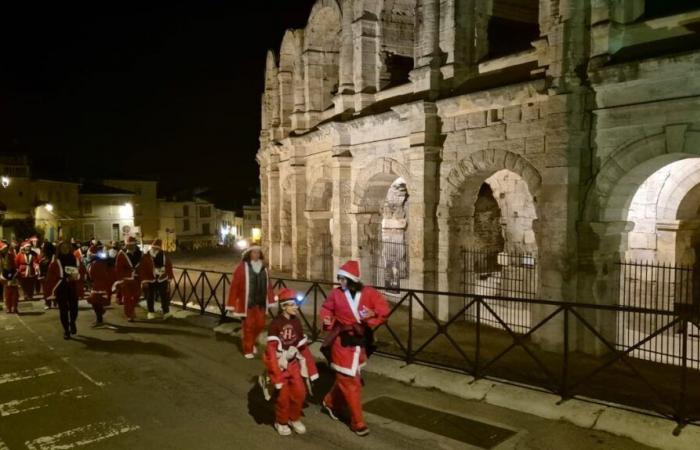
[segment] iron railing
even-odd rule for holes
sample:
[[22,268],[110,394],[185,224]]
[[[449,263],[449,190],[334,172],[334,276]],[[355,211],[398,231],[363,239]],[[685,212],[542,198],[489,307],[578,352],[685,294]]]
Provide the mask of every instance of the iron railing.
[[368,244],[370,257],[370,279],[372,284],[386,288],[388,293],[397,294],[400,292],[401,282],[409,278],[409,260],[408,245],[402,241],[378,240],[370,240]]
[[[698,358],[698,347],[688,346],[690,325],[698,326],[698,316],[686,309],[671,310],[620,305],[603,305],[496,296],[405,289],[399,288],[400,297],[392,306],[387,322],[374,331],[378,353],[410,363],[419,363],[465,373],[477,378],[495,379],[547,391],[561,397],[562,401],[572,398],[608,402],[658,415],[676,421],[680,428],[689,423],[700,424],[700,373],[689,362]],[[217,314],[221,321],[227,320],[226,301],[230,279],[227,273],[176,267],[176,279],[171,299],[183,307],[194,306],[203,314]],[[275,288],[288,287],[304,293],[306,301],[301,310],[301,318],[311,338],[318,339],[322,333],[322,325],[317,319],[323,300],[334,285],[327,283],[281,278],[273,278]],[[681,329],[682,341],[677,365],[637,358],[635,352],[657,337],[673,329]],[[619,315],[636,313],[662,316],[656,328],[621,347],[617,344],[616,325]],[[530,327],[525,333],[517,332],[503,317],[497,306],[503,301],[525,304],[532,313]],[[495,319],[501,327],[491,327],[490,319]],[[388,292],[384,286],[378,286],[379,291]],[[474,320],[463,320],[468,314]]]

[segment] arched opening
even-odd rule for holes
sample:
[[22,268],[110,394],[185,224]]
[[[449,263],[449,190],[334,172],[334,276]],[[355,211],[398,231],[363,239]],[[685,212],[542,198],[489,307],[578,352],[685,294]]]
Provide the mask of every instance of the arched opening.
[[[451,204],[449,232],[450,282],[451,288],[457,291],[475,295],[523,298],[533,298],[537,296],[538,284],[537,265],[537,248],[533,226],[537,217],[535,200],[526,181],[519,174],[507,169],[492,172],[482,172],[468,176]],[[495,314],[515,331],[523,333],[529,331],[531,324],[531,311],[529,305],[519,302],[498,300],[489,302]],[[502,327],[497,319],[492,313],[482,313],[481,322],[496,327]],[[476,311],[470,310],[466,314],[470,320]]]
[[305,213],[307,221],[307,278],[315,280],[332,281],[334,276],[332,234],[331,220],[332,216],[332,194],[333,188],[330,179],[322,178],[315,181],[307,197],[307,204]]
[[417,0],[385,0],[381,14],[381,38],[380,61],[381,65],[380,76],[380,89],[383,89],[403,84],[409,81],[409,73],[414,67],[414,53],[416,29],[416,16]]
[[632,228],[623,236],[624,260],[620,262],[620,286],[618,292],[618,303],[623,306],[678,312],[690,312],[695,322],[686,327],[677,324],[654,336],[659,331],[671,323],[674,317],[642,312],[624,312],[619,315],[617,327],[617,342],[624,349],[651,336],[645,344],[633,352],[632,356],[667,363],[678,363],[683,343],[683,333],[688,333],[692,367],[700,368],[700,353],[696,341],[700,334],[697,317],[700,312],[700,283],[697,279],[700,271],[700,158],[696,157],[667,162],[662,159],[656,159],[657,166],[647,165],[647,176],[633,186],[626,212],[626,218]]
[[338,92],[339,74],[339,62],[341,22],[340,11],[335,2],[321,0],[314,6],[305,31],[304,49],[303,53],[306,111],[310,113],[320,113],[333,106],[333,96]]
[[531,42],[539,38],[539,0],[492,0],[492,8],[488,23],[487,35],[488,43],[488,60],[517,53],[532,49]]
[[288,131],[292,126],[292,121],[291,116],[293,112],[303,112],[304,106],[303,67],[301,53],[301,32],[297,30],[288,30],[285,34],[283,38],[280,50],[280,60],[278,76],[280,104],[280,126]]

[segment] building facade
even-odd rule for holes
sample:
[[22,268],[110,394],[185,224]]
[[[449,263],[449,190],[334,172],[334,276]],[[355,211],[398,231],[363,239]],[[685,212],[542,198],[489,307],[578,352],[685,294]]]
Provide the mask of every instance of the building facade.
[[128,236],[135,236],[140,242],[143,237],[140,231],[135,233],[134,210],[134,199],[135,195],[133,192],[104,185],[83,185],[80,189],[80,233],[72,236],[85,241],[93,238],[103,242],[124,240]]
[[140,228],[144,242],[149,243],[158,237],[159,224],[157,190],[157,182],[149,180],[109,179],[100,181],[103,185],[132,192],[133,194],[133,207],[134,221]]
[[195,197],[188,201],[177,201],[159,200],[160,230],[159,234],[175,241],[177,249],[190,250],[216,246],[219,238],[219,233],[217,229],[217,214],[214,204]]
[[[700,41],[700,7],[693,1],[676,2],[585,0],[318,0],[304,29],[286,31],[280,47],[267,53],[259,154],[263,240],[273,268],[303,278],[318,278],[326,242],[330,242],[334,267],[349,258],[360,260],[362,273],[369,274],[386,263],[386,243],[399,246],[392,268],[404,287],[465,293],[465,271],[493,278],[495,270],[505,273],[502,255],[520,255],[518,265],[530,268],[531,297],[613,305],[620,301],[616,265],[629,257],[696,264],[700,198]],[[461,306],[439,296],[430,300],[440,320],[446,320]],[[540,338],[557,346],[560,326],[554,320],[541,330]],[[467,268],[465,253],[501,254],[491,263],[488,256]],[[551,311],[543,307],[528,311],[533,324]],[[601,333],[615,335],[615,324],[598,322]],[[596,345],[592,339],[579,343],[583,348]]]

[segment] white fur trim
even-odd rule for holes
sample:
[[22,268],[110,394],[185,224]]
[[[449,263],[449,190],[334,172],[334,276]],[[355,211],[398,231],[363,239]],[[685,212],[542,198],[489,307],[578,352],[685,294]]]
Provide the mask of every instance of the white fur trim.
[[311,381],[313,381],[319,378],[319,374],[314,374],[309,377]]
[[350,376],[355,376],[359,371],[360,366],[359,363],[359,359],[361,352],[361,346],[355,346],[355,351],[353,357],[353,362],[351,368],[340,366],[334,363],[331,363],[331,368],[340,373]]
[[349,291],[347,289],[343,291],[346,299],[357,322],[361,324],[361,318],[359,314],[359,307],[361,299],[361,292],[356,292],[354,300],[351,296]]
[[341,276],[347,278],[356,282],[360,282],[360,278],[344,270],[340,269],[339,269],[337,273],[337,276]]
[[283,385],[283,383],[277,383],[276,385],[275,383],[275,388],[278,389],[282,389]]

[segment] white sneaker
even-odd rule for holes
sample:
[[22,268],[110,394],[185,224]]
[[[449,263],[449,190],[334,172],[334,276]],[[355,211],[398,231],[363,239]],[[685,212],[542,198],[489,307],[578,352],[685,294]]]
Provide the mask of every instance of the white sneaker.
[[292,431],[288,425],[284,424],[274,423],[274,427],[280,435],[285,436],[291,435]]
[[169,312],[170,313],[165,313],[163,316],[163,320],[166,320],[174,316],[173,315],[173,314]]
[[147,319],[150,320],[155,319],[157,317],[155,313],[153,313],[149,312],[147,315]]
[[298,434],[302,434],[306,433],[306,428],[304,424],[299,420],[297,421],[290,421],[289,424],[294,431]]
[[249,354],[244,354],[244,357],[247,359],[253,359],[255,355],[252,353],[247,353]]

